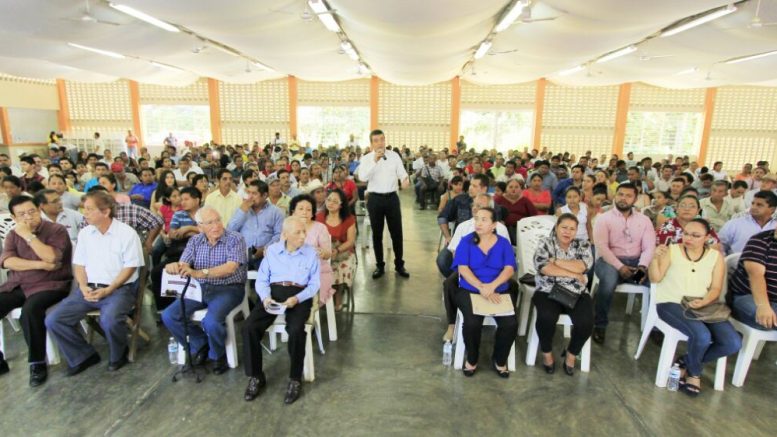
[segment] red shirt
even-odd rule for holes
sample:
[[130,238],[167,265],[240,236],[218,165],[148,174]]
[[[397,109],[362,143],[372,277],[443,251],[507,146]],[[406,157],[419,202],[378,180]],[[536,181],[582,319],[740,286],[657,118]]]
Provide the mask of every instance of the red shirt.
[[[37,238],[43,243],[53,248],[55,253],[55,261],[62,266],[54,271],[36,270],[14,271],[0,288],[0,292],[9,292],[20,286],[26,298],[41,291],[69,290],[72,278],[72,251],[71,240],[65,227],[57,223],[42,221],[35,231]],[[41,260],[25,240],[14,231],[10,231],[3,243],[4,248],[0,261],[2,266],[8,258],[16,257],[33,261]]]
[[357,187],[354,181],[350,179],[345,179],[342,187],[338,187],[334,181],[331,181],[326,187],[327,190],[341,189],[345,194],[349,202],[353,199],[354,194],[357,190]]
[[[350,215],[337,226],[333,227],[326,223],[326,216],[327,214],[324,210],[316,214],[316,221],[323,223],[326,227],[333,241],[337,241],[341,244],[346,242],[347,240],[348,229],[356,224],[356,219],[354,215]],[[349,251],[354,252],[354,246]]]
[[502,196],[496,195],[494,198],[494,202],[498,205],[504,207],[507,211],[507,216],[505,219],[505,226],[515,226],[517,222],[524,218],[539,215],[539,213],[530,200],[524,197],[519,198],[516,202],[512,203],[509,200]]

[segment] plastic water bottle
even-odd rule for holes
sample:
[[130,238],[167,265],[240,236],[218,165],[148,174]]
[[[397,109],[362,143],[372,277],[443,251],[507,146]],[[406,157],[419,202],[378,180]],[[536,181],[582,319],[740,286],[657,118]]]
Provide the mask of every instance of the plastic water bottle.
[[178,343],[174,337],[170,337],[168,344],[168,351],[170,364],[174,365],[178,365]]
[[450,366],[452,363],[452,345],[450,341],[446,341],[443,347],[443,357],[442,362],[443,366]]
[[681,372],[680,368],[678,364],[674,364],[671,369],[669,374],[669,378],[667,384],[667,389],[670,391],[677,391],[679,387],[679,383]]

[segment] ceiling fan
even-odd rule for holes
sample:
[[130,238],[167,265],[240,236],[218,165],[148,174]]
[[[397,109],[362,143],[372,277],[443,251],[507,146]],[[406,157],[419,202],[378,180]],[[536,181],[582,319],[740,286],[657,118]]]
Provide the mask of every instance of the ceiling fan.
[[517,52],[520,50],[518,49],[511,49],[513,50],[497,51],[490,51],[486,54],[490,56],[506,54]]
[[[310,10],[306,7],[303,12],[299,13],[299,17],[302,21],[307,22],[312,22],[313,18],[319,15],[326,14],[332,14],[336,12],[336,9],[331,9],[325,12],[318,13]],[[270,12],[275,13],[291,15],[297,15],[297,12],[280,9],[269,9]]]
[[85,0],[85,6],[83,12],[81,16],[77,18],[60,18],[63,20],[68,21],[72,21],[84,23],[90,23],[110,25],[116,26],[120,25],[120,23],[98,19],[91,13],[90,4],[89,0]]

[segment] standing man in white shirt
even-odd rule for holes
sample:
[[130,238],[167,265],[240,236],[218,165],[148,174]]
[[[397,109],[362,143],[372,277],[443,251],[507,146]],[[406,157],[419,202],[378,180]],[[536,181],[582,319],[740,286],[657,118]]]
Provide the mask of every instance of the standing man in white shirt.
[[384,133],[377,129],[370,132],[370,144],[372,151],[363,156],[357,169],[357,175],[359,179],[367,183],[367,191],[368,195],[367,208],[373,232],[373,247],[376,260],[376,269],[371,276],[376,280],[385,274],[385,266],[383,248],[383,231],[385,219],[392,240],[393,250],[395,254],[395,271],[401,276],[407,279],[410,275],[404,267],[403,252],[403,239],[400,203],[397,193],[399,179],[403,188],[407,188],[409,184],[408,174],[404,167],[400,156],[396,153],[386,153],[386,142]]

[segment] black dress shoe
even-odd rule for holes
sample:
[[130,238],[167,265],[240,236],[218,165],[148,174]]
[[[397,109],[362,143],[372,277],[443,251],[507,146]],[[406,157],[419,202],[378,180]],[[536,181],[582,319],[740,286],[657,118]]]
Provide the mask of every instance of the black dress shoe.
[[290,380],[287,389],[286,394],[284,399],[284,403],[288,405],[293,403],[300,397],[301,391],[301,382],[294,380]]
[[39,363],[35,364],[30,364],[30,376],[29,385],[32,387],[36,387],[42,385],[47,379],[48,374],[47,371],[47,365],[43,363]]
[[495,360],[492,360],[492,366],[494,370],[498,375],[499,377],[504,378],[509,378],[510,374],[509,369],[501,370],[499,369],[497,364]]
[[593,331],[592,338],[596,343],[600,344],[604,344],[605,340],[606,331],[605,328],[603,328],[595,327]]
[[472,368],[468,369],[467,366],[468,363],[465,361],[464,365],[462,367],[462,371],[465,377],[473,377],[477,369],[477,367]]
[[229,370],[229,367],[227,362],[226,355],[223,355],[223,356],[214,361],[213,373],[217,375],[218,375],[222,374]]
[[109,362],[109,364],[107,370],[113,372],[113,371],[117,371],[123,367],[128,363],[128,348],[125,348],[124,352],[119,360],[118,360],[114,362]]
[[255,399],[259,394],[261,389],[266,386],[266,381],[264,376],[259,377],[250,377],[244,396],[245,401],[251,401]]
[[4,357],[1,351],[0,354],[0,375],[4,374],[9,372],[9,367],[7,362],[4,358]]
[[405,278],[409,278],[410,276],[409,272],[403,267],[400,267],[395,269],[397,274],[402,277]]
[[262,389],[266,386],[266,380],[263,374],[259,377],[250,377],[244,396],[245,401],[251,401],[255,399],[259,394]]
[[572,367],[568,366],[566,362],[566,358],[567,352],[568,351],[564,350],[561,355],[562,363],[562,367],[564,371],[565,374],[569,376],[573,376],[574,374],[574,366]]
[[82,372],[88,368],[99,363],[100,362],[100,358],[99,354],[95,352],[94,354],[87,358],[79,364],[73,367],[69,367],[67,370],[67,376],[73,376],[78,374]]
[[372,278],[375,279],[377,279],[381,277],[385,274],[385,269],[383,268],[377,268],[372,274]]
[[195,367],[202,366],[206,361],[208,357],[209,351],[209,347],[207,343],[193,356],[191,365]]

